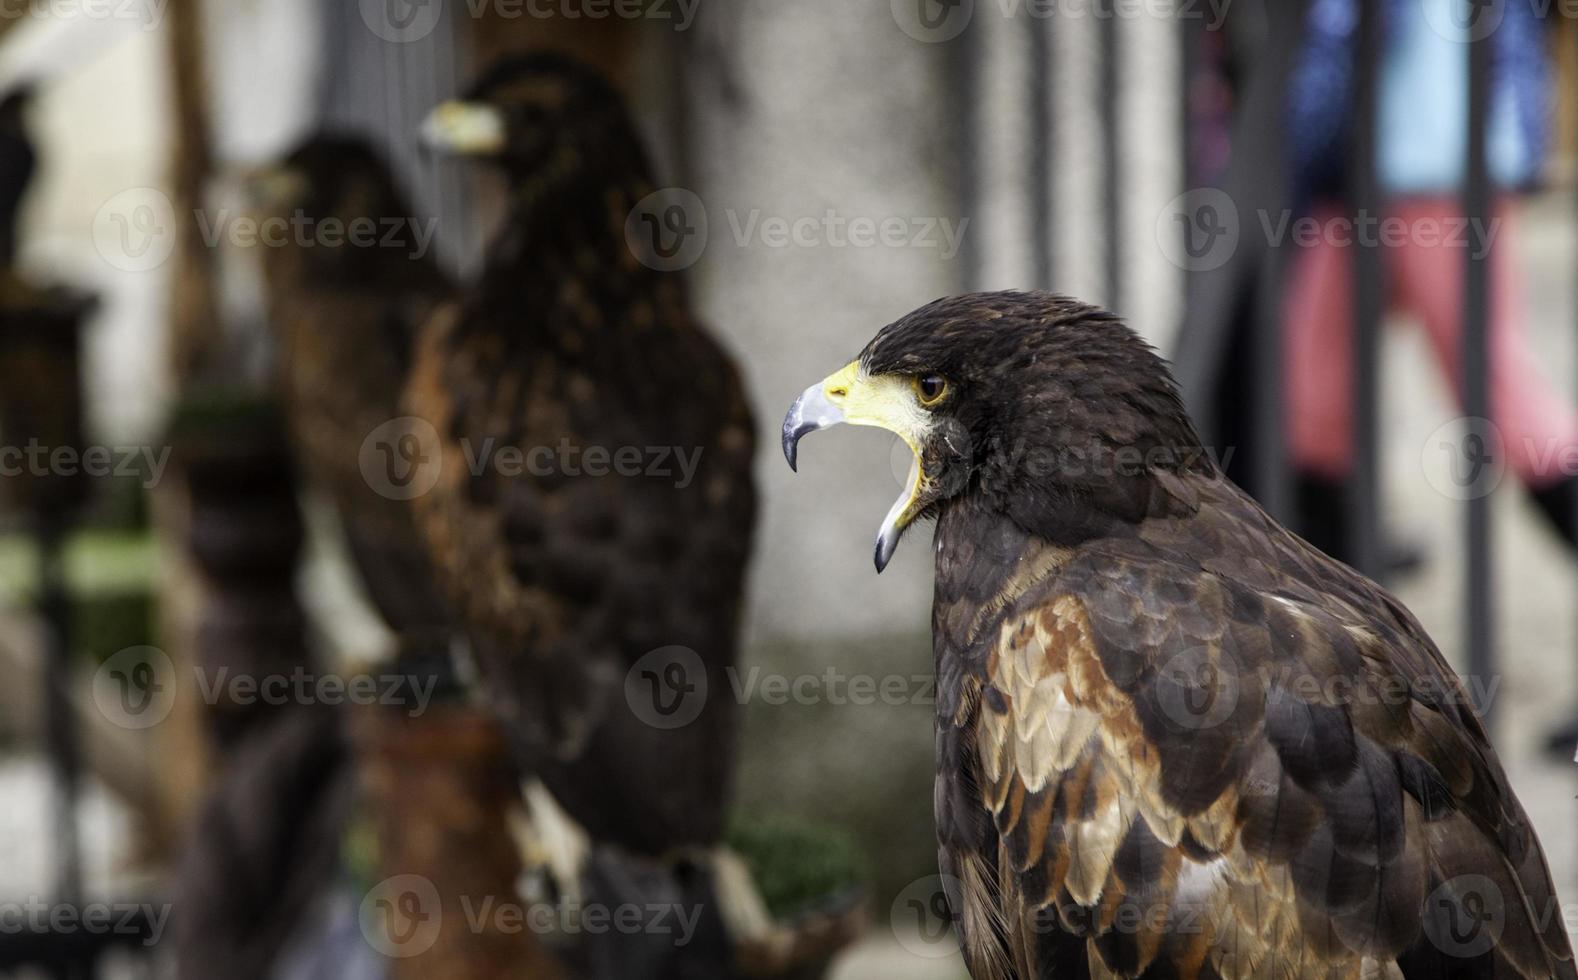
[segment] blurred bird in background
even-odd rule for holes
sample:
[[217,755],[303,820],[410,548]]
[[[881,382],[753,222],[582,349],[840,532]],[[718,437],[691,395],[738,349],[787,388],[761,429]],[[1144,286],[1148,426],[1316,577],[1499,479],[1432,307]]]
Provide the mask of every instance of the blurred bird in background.
[[406,644],[444,643],[452,620],[407,503],[369,482],[362,466],[405,466],[407,461],[380,459],[377,454],[399,448],[370,438],[402,414],[400,400],[420,323],[453,291],[427,250],[431,240],[383,159],[362,139],[345,135],[319,135],[307,139],[276,167],[255,176],[251,188],[263,218],[295,224],[273,226],[321,228],[332,221],[345,241],[339,248],[306,242],[284,232],[284,244],[262,248],[268,291],[269,318],[278,338],[281,384],[295,444],[308,479],[332,501],[342,523],[353,562],[379,615]]
[[1189,420],[1163,360],[1113,315],[1054,294],[1008,292],[939,299],[884,328],[849,365],[804,391],[783,424],[784,452],[793,466],[801,436],[839,422],[878,426],[900,434],[916,456],[909,484],[882,525],[875,554],[880,572],[910,524],[936,518],[934,636],[938,689],[936,812],[940,859],[967,962],[974,978],[1168,977],[1574,978],[1577,974],[1544,855],[1461,683],[1416,619],[1388,592],[1286,531],[1221,474]]
[[[369,436],[396,418],[418,324],[450,290],[419,237],[417,219],[382,158],[365,140],[349,135],[321,134],[309,138],[275,165],[248,175],[247,189],[264,234],[271,236],[259,250],[266,282],[269,320],[278,342],[278,378],[294,451],[307,483],[328,497],[343,529],[350,556],[376,610],[397,637],[398,655],[406,665],[448,678],[447,654],[451,620],[406,502],[379,493],[360,468]],[[317,705],[270,712],[265,727],[230,755],[210,788],[173,881],[180,908],[174,943],[178,976],[273,977],[281,962],[321,943],[317,915],[343,866],[342,840],[358,809],[357,763],[345,710]]]
[[[677,863],[683,889],[704,895],[711,887],[697,867],[723,836],[738,722],[726,670],[735,662],[742,590],[754,519],[752,420],[737,369],[692,315],[681,278],[643,265],[625,240],[626,216],[656,187],[638,136],[615,89],[591,71],[555,56],[533,55],[506,60],[484,75],[461,101],[439,105],[424,125],[425,141],[439,151],[481,158],[504,174],[508,198],[478,281],[425,325],[407,393],[408,412],[436,427],[445,463],[435,489],[414,501],[436,564],[470,633],[481,677],[526,765],[591,841],[642,858]],[[639,875],[611,874],[604,882],[623,902],[645,891]],[[623,471],[593,472],[596,454],[641,461]],[[640,706],[680,698],[684,715],[662,716]],[[500,462],[504,451],[520,453],[531,469],[512,473]],[[666,976],[681,968],[645,965],[625,975]],[[663,661],[645,673],[637,664],[650,654]],[[679,459],[695,461],[695,473],[682,476]]]

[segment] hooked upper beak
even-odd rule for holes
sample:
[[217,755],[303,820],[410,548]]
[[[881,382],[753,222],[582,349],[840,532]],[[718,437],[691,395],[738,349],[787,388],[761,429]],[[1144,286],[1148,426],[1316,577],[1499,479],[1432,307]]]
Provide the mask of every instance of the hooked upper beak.
[[845,421],[844,411],[828,397],[824,390],[825,382],[819,382],[810,386],[795,400],[784,420],[782,431],[782,446],[787,461],[792,471],[797,471],[797,451],[800,440],[809,433],[838,424]]
[[907,383],[895,377],[865,375],[857,360],[803,391],[789,409],[782,427],[782,449],[792,470],[797,470],[798,443],[806,434],[844,422],[885,428],[903,438],[914,456],[904,491],[890,509],[879,530],[874,551],[874,562],[878,572],[883,571],[894,553],[903,532],[925,507],[924,499],[929,486],[921,464],[921,448],[925,443],[930,423],[926,413],[916,407]]
[[498,155],[505,147],[505,126],[503,117],[496,107],[485,103],[450,100],[437,105],[422,122],[419,132],[420,142],[428,148],[459,155]]

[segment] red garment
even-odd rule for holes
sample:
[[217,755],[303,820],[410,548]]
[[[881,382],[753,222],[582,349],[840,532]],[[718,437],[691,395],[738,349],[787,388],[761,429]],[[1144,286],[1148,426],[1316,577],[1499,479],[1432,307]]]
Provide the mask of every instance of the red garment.
[[[1315,243],[1298,247],[1290,267],[1285,309],[1285,371],[1291,451],[1299,468],[1332,479],[1346,478],[1352,468],[1352,247],[1334,240],[1344,235],[1343,214],[1334,206],[1322,206],[1314,215],[1324,232]],[[1500,430],[1509,468],[1530,486],[1541,487],[1560,478],[1561,455],[1578,447],[1578,413],[1548,381],[1526,336],[1522,293],[1513,240],[1511,207],[1503,200],[1496,207],[1489,255],[1491,300],[1489,330],[1491,419]],[[1383,245],[1387,302],[1391,311],[1411,313],[1422,322],[1441,370],[1459,390],[1464,269],[1469,245],[1459,227],[1460,204],[1454,196],[1403,198],[1390,203],[1388,217],[1402,218],[1403,243]]]

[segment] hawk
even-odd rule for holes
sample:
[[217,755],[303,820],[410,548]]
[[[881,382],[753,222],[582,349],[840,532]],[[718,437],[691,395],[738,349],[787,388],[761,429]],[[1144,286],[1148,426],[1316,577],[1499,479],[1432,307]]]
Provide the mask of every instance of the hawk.
[[389,461],[379,452],[395,441],[378,436],[397,424],[418,329],[431,311],[453,292],[430,251],[432,227],[419,220],[382,156],[359,136],[317,133],[248,182],[266,246],[261,249],[269,318],[279,345],[280,384],[294,445],[307,477],[331,499],[344,527],[350,555],[379,615],[406,643],[443,645],[452,619],[409,507],[395,483],[377,478]]
[[1049,293],[997,292],[940,299],[884,327],[850,364],[805,390],[784,420],[783,447],[792,467],[802,435],[838,422],[885,427],[903,437],[916,458],[906,489],[881,526],[875,552],[879,572],[913,522],[935,518],[934,652],[938,679],[935,806],[941,869],[967,964],[975,978],[1572,978],[1577,976],[1545,857],[1461,683],[1413,616],[1385,590],[1289,533],[1227,479],[1203,448],[1162,359],[1111,313]]
[[510,57],[483,75],[461,100],[437,106],[424,125],[424,139],[433,149],[487,162],[503,179],[502,215],[477,280],[424,326],[406,395],[409,412],[432,426],[444,464],[433,490],[414,500],[430,551],[471,637],[481,678],[528,766],[593,840],[653,858],[718,843],[723,833],[737,722],[727,671],[735,661],[743,584],[755,514],[753,422],[739,374],[730,357],[692,313],[681,276],[643,263],[626,238],[627,219],[657,186],[633,122],[613,87],[588,68],[549,54]]

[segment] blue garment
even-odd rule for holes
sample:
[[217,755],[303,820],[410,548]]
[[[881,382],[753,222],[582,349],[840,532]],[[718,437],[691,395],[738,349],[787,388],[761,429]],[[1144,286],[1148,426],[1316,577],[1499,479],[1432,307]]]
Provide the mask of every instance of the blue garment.
[[[1382,188],[1388,194],[1452,193],[1461,187],[1465,162],[1468,73],[1469,0],[1381,0],[1383,34],[1377,110],[1377,169]],[[1339,192],[1347,165],[1359,0],[1311,0],[1302,46],[1289,78],[1288,129],[1289,164],[1297,203]],[[1548,140],[1550,68],[1538,18],[1530,3],[1513,0],[1484,7],[1479,16],[1500,18],[1488,35],[1491,46],[1491,101],[1487,132],[1487,159],[1493,181],[1503,187],[1523,186],[1537,177]]]

